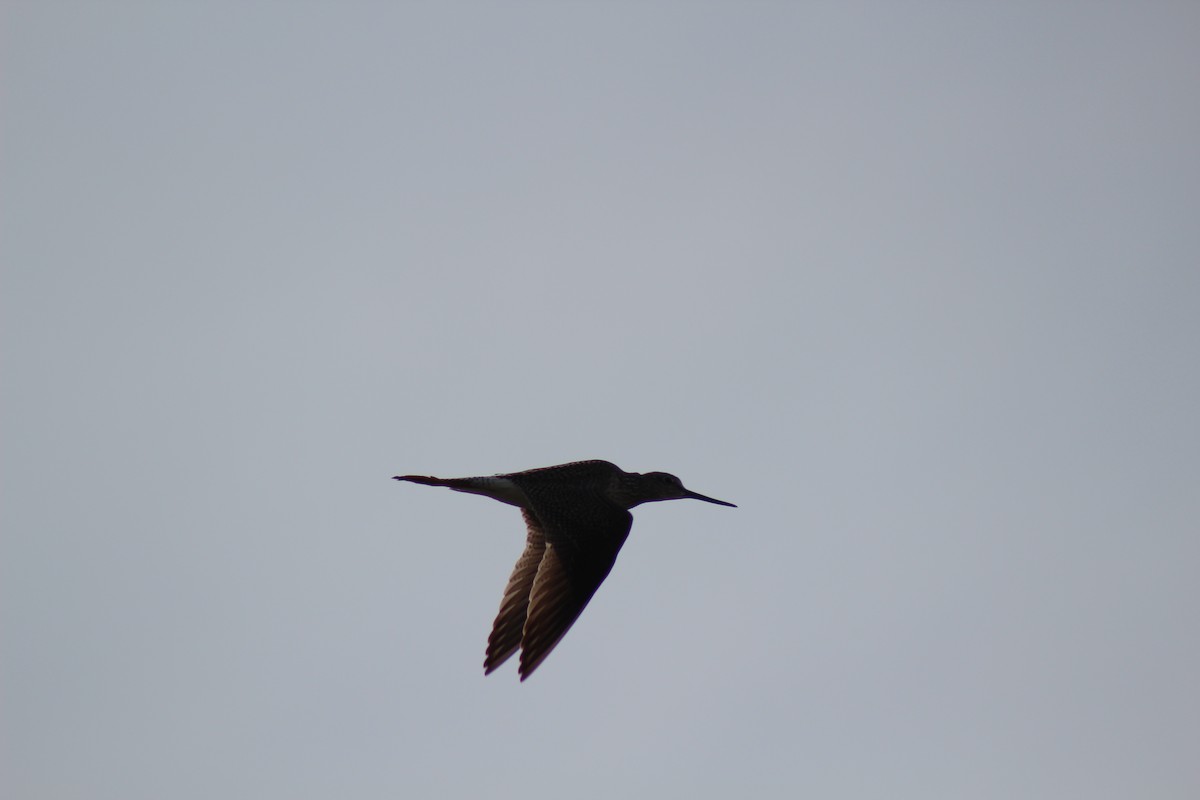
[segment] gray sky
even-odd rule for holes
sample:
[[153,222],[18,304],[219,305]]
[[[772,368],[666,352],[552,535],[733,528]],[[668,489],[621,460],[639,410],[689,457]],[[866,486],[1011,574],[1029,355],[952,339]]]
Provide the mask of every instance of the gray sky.
[[[0,564],[0,795],[21,800],[466,797],[1191,798],[1200,795],[1200,539],[1200,92],[1200,10],[1192,3],[11,3],[2,14],[0,125],[3,525]],[[516,510],[484,499],[390,481],[393,473],[484,474],[601,457],[634,471],[665,470],[739,509],[683,502],[643,506],[615,570],[577,625],[531,680],[519,685],[512,665],[483,678],[485,637],[525,532]]]

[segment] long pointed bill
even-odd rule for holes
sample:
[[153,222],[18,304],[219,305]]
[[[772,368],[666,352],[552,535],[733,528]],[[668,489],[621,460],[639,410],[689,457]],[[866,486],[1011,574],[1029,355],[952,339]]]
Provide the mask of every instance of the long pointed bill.
[[719,500],[688,490],[687,491],[686,497],[724,506],[731,507],[738,507],[734,504]]

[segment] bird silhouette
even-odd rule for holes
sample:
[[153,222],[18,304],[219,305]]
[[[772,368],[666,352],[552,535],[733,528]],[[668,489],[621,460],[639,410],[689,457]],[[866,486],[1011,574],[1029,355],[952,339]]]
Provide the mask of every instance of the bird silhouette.
[[446,479],[419,475],[402,475],[393,479],[481,495],[521,508],[527,527],[526,545],[511,574],[488,643],[484,664],[485,674],[490,674],[520,649],[519,676],[523,682],[544,660],[572,626],[609,573],[632,527],[631,508],[646,502],[689,498],[730,507],[737,506],[686,489],[678,478],[665,472],[627,473],[608,461],[588,460],[518,472],[488,476]]

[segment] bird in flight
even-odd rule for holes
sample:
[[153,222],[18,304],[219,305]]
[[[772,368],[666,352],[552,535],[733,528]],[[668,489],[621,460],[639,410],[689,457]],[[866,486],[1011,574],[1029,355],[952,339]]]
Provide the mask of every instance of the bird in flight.
[[510,576],[488,642],[484,664],[485,674],[490,674],[520,649],[519,676],[523,682],[544,660],[572,626],[609,573],[632,526],[631,508],[645,502],[689,498],[730,507],[737,506],[686,489],[678,478],[665,472],[627,473],[608,461],[588,460],[506,474],[447,479],[418,475],[402,475],[393,479],[481,495],[521,508],[527,527],[526,545]]

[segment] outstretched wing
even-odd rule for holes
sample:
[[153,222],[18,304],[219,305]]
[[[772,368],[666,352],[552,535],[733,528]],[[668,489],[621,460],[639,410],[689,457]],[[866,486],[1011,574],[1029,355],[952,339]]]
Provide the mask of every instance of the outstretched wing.
[[519,673],[522,680],[526,679],[550,653],[578,618],[610,571],[632,525],[632,516],[629,511],[613,505],[599,496],[588,492],[554,492],[552,497],[538,497],[538,492],[525,489],[531,500],[531,510],[544,531],[545,547],[531,587],[522,638]]
[[508,582],[489,638],[484,665],[485,675],[491,673],[515,653],[520,646],[532,589],[546,548],[545,536],[540,524],[530,511],[522,508],[527,527],[526,547],[517,561]]

